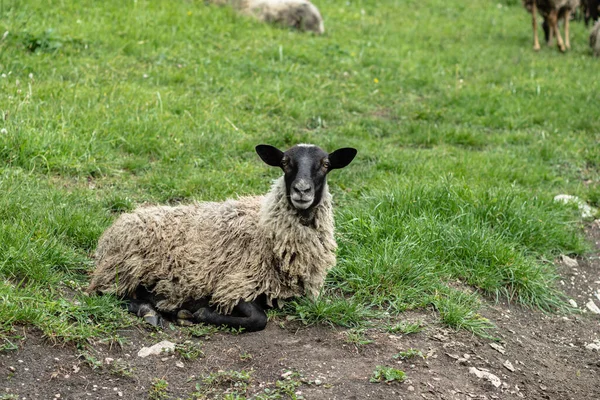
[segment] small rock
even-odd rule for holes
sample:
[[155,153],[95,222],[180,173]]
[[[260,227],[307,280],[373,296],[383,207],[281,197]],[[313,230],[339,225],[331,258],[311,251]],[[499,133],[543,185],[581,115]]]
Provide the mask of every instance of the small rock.
[[469,370],[470,373],[475,375],[479,378],[488,380],[493,386],[497,388],[501,386],[502,385],[502,381],[495,375],[487,371],[480,370],[474,367],[470,367]]
[[123,397],[123,392],[120,391],[118,392],[117,393],[119,397]]
[[138,351],[138,357],[144,358],[150,355],[160,355],[164,351],[175,351],[175,344],[169,341],[165,340],[150,347],[144,347]]
[[282,378],[286,379],[290,377],[293,373],[292,371],[288,371],[284,373],[281,375],[281,379]]
[[571,299],[569,299],[569,303],[572,307],[577,308],[577,304],[575,300]]
[[596,314],[600,314],[600,308],[597,307],[593,300],[590,300],[587,304],[586,302],[586,307],[592,312]]
[[80,371],[80,367],[76,366],[78,365],[73,365],[72,369],[74,374],[75,373],[76,373]]
[[113,358],[106,357],[108,358],[105,358],[104,362],[106,365],[110,365],[114,360]]
[[502,354],[505,354],[505,348],[501,345],[497,343],[493,342],[492,342],[488,344],[491,346],[489,347],[491,347],[497,351]]
[[515,371],[515,369],[511,362],[508,360],[506,360],[503,364],[504,367],[510,371],[513,372]]
[[561,255],[561,260],[564,265],[570,268],[576,268],[579,266],[577,260],[572,258],[565,255]]
[[315,379],[314,384],[318,386],[320,386],[322,383],[323,382],[319,379]]
[[9,366],[8,368],[11,372],[15,372],[16,370],[16,368],[12,366]]
[[600,351],[600,340],[597,340],[592,343],[588,344],[585,345],[585,347],[586,349]]
[[407,387],[407,390],[412,392],[413,391],[415,390],[414,386],[411,385]]
[[183,362],[182,361],[178,361],[174,364],[179,368],[184,368],[185,366]]

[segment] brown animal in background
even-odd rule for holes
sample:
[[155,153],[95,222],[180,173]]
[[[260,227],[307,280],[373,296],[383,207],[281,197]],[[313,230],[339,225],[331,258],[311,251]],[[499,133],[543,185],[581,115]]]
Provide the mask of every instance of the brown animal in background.
[[[556,35],[557,45],[560,51],[563,52],[570,48],[569,31],[569,23],[571,14],[579,5],[579,0],[523,0],[524,7],[532,13],[532,22],[534,37],[534,43],[533,47],[536,52],[540,49],[537,30],[537,12],[539,11],[544,20],[544,27],[546,42],[550,44],[552,37]],[[565,41],[563,41],[559,28],[558,20],[564,19],[565,33]]]

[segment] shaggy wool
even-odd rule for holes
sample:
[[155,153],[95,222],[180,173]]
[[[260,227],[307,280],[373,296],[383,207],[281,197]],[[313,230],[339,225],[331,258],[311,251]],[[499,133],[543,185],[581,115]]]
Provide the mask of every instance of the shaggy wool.
[[283,176],[275,181],[267,196],[243,197],[218,203],[208,202],[173,207],[165,206],[140,207],[131,213],[121,215],[101,237],[95,254],[96,264],[88,291],[114,294],[123,297],[131,296],[140,284],[163,298],[155,306],[162,311],[176,311],[186,300],[208,298],[220,313],[228,314],[240,300],[252,301],[263,293],[271,306],[273,300],[306,295],[316,296],[322,288],[327,271],[336,263],[333,215],[331,197],[325,186],[322,201],[312,211],[313,218],[304,220],[290,204],[286,196],[285,182]]
[[323,34],[325,30],[324,27],[323,19],[317,7],[308,0],[209,0],[209,2],[219,5],[230,5],[241,13],[252,16],[262,22],[275,23],[303,30],[312,31],[319,34]]

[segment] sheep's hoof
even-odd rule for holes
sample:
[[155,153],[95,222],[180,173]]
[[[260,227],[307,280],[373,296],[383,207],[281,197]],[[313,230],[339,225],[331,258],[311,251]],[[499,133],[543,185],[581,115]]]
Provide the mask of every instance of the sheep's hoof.
[[149,324],[156,327],[163,327],[163,321],[160,315],[159,315],[155,313],[148,313],[143,316],[144,321]]
[[188,319],[179,319],[178,317],[177,321],[178,325],[183,326],[193,326],[194,324],[193,322]]
[[540,51],[540,45],[538,44],[533,46],[533,50],[537,52],[538,51]]

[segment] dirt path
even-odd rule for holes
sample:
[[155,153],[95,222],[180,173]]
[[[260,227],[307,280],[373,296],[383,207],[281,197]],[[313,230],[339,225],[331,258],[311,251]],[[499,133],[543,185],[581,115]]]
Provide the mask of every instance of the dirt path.
[[[119,399],[144,399],[153,393],[154,398],[190,398],[202,376],[212,375],[213,381],[200,386],[206,398],[224,398],[224,393],[236,384],[238,389],[246,385],[248,396],[262,393],[263,398],[291,398],[286,393],[294,393],[297,398],[314,399],[554,399],[592,400],[600,398],[600,352],[585,347],[596,342],[600,345],[600,316],[589,312],[565,316],[549,315],[502,304],[490,304],[482,313],[497,324],[500,346],[491,347],[492,341],[443,329],[436,324],[433,312],[409,313],[403,318],[425,320],[427,328],[419,333],[402,336],[368,329],[363,335],[374,342],[362,345],[353,345],[344,331],[323,327],[302,327],[293,322],[272,321],[264,332],[238,335],[217,332],[201,342],[204,356],[193,361],[186,361],[175,355],[163,355],[138,358],[137,350],[165,339],[180,343],[187,339],[180,329],[162,333],[150,333],[139,327],[123,333],[128,340],[121,349],[98,344],[89,361],[77,357],[77,350],[69,346],[52,346],[33,331],[27,332],[27,339],[20,351],[0,353],[0,399]],[[578,261],[578,267],[560,265],[563,289],[583,309],[591,298],[600,306],[600,251]],[[403,383],[370,383],[369,379],[378,365],[398,368],[406,372],[407,378]],[[426,357],[417,357],[403,361],[393,358],[397,353],[411,348],[420,350]],[[493,374],[500,380],[498,388],[494,383],[471,372],[473,367]],[[587,231],[600,250],[600,220]],[[168,386],[163,397],[157,384],[152,383],[155,378],[166,380]],[[250,370],[250,378],[239,378]],[[97,369],[89,367],[97,361]]]

